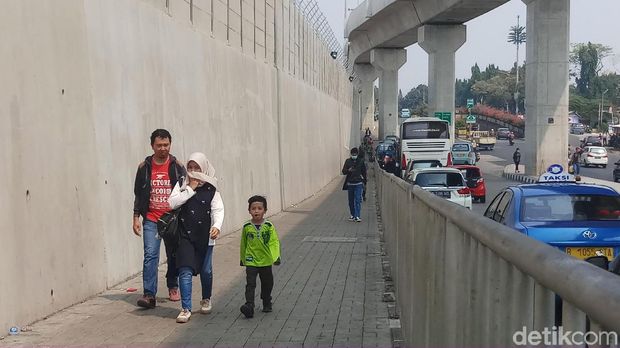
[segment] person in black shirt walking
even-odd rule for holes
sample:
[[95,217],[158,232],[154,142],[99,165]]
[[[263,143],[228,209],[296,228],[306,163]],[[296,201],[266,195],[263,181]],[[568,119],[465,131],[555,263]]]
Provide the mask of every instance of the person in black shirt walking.
[[348,200],[350,212],[350,216],[349,221],[361,222],[361,218],[360,215],[363,189],[367,180],[366,178],[367,172],[365,162],[358,160],[359,151],[356,147],[350,150],[351,157],[345,161],[342,170],[342,174],[346,175],[345,184],[348,191]]
[[515,166],[515,173],[519,173],[519,165],[521,157],[521,154],[518,147],[515,151],[513,154],[513,159]]

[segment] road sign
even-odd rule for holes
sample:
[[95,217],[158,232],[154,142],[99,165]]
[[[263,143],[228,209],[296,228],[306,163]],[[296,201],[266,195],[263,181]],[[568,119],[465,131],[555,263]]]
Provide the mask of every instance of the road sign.
[[471,124],[476,123],[476,115],[468,115],[466,118],[466,123]]
[[436,118],[438,118],[442,120],[448,121],[448,122],[451,126],[452,122],[452,113],[450,112],[435,112],[434,114]]
[[409,118],[411,116],[410,111],[409,109],[402,109],[401,112],[400,117],[403,118]]
[[467,99],[467,108],[472,108],[474,105],[474,99]]

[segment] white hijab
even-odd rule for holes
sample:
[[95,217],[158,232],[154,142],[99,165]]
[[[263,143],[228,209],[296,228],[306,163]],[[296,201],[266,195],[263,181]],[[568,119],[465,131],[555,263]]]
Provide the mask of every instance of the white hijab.
[[188,176],[190,177],[210,184],[217,188],[217,179],[215,175],[215,169],[204,154],[200,152],[194,152],[189,157],[188,162],[193,161],[199,165],[201,169],[201,172],[188,172]]

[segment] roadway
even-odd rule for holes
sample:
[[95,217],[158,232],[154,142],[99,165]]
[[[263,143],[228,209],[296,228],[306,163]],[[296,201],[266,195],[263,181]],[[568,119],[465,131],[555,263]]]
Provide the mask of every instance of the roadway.
[[[613,181],[613,175],[614,163],[620,160],[620,153],[616,150],[610,150],[610,148],[607,148],[608,152],[608,164],[607,168],[595,167],[585,168],[582,166],[580,170],[580,175],[593,178],[604,180],[608,180]],[[570,134],[569,137],[569,143],[573,149],[578,146],[580,146],[580,139],[581,139],[591,134],[578,135],[574,135]]]
[[480,167],[483,178],[484,178],[487,191],[485,203],[473,203],[473,211],[483,214],[487,207],[495,196],[503,190],[507,186],[519,184],[519,182],[512,181],[505,179],[502,175],[505,166],[512,163],[512,153],[514,152],[515,146],[519,146],[522,142],[517,140],[514,146],[509,146],[507,140],[498,140],[493,151],[480,151],[481,158],[477,165]]
[[[507,140],[498,140],[493,151],[480,151],[481,159],[478,164],[481,169],[485,182],[487,190],[487,198],[485,203],[473,203],[473,211],[483,213],[494,197],[506,187],[512,185],[520,184],[519,182],[509,181],[502,177],[503,170],[505,166],[512,163],[512,155],[517,147],[523,149],[524,139],[515,140],[515,145],[510,146]],[[615,162],[620,161],[620,152],[608,149],[609,163],[607,168],[594,167],[588,168],[581,168],[581,175],[584,176],[604,180],[612,180],[612,175]],[[589,134],[579,136],[575,135],[569,135],[569,142],[574,150],[580,143],[580,139]]]

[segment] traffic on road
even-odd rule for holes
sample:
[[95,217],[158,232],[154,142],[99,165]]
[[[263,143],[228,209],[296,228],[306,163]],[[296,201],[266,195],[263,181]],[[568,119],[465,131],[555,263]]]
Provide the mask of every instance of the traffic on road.
[[[449,124],[444,120],[427,118],[410,118],[402,124],[399,136],[391,136],[378,144],[377,153],[387,147],[397,149],[396,153],[390,152],[389,157],[400,157],[400,171],[393,173],[413,185],[514,229],[516,233],[522,233],[530,237],[551,245],[574,257],[608,268],[610,262],[617,258],[620,264],[620,194],[612,188],[602,185],[577,183],[572,172],[560,164],[551,166],[539,179],[537,184],[524,184],[508,180],[503,177],[504,168],[513,162],[515,150],[523,145],[524,139],[514,140],[509,131],[502,129],[491,133],[495,136],[489,151],[479,151],[479,138],[489,134],[478,134],[477,138],[462,136],[473,132],[459,132],[459,140],[449,134]],[[574,133],[569,138],[572,151],[579,150],[580,175],[605,180],[620,180],[620,153],[603,147],[597,135]],[[617,167],[607,169],[608,164]]]

